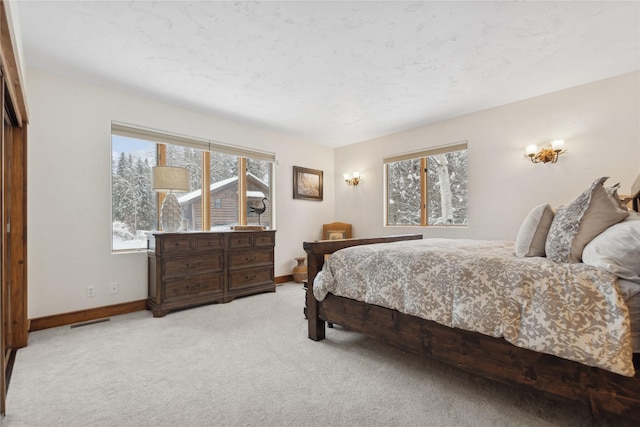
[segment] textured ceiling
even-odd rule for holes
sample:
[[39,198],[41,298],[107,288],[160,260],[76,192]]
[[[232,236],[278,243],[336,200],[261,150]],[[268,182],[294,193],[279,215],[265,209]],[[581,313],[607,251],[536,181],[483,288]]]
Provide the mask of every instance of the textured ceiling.
[[640,69],[640,2],[424,2],[274,1],[260,2],[164,1],[27,1],[18,3],[24,50],[27,65],[195,110],[278,130],[298,138],[329,146],[344,145]]

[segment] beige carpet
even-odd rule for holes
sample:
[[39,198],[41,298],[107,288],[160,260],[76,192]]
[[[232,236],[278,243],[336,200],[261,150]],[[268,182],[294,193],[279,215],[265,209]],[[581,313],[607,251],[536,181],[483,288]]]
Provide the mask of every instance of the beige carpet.
[[228,304],[210,305],[172,313],[163,318],[153,318],[148,311],[113,317],[111,321],[77,328],[63,327],[31,333],[29,346],[18,353],[7,399],[5,426],[384,426],[593,426],[587,407],[560,401],[475,377],[443,364],[392,348],[357,334],[339,328],[327,330],[327,339],[316,343],[307,338],[305,321],[302,314],[304,294],[299,284],[290,283],[278,287],[277,292],[239,299]]

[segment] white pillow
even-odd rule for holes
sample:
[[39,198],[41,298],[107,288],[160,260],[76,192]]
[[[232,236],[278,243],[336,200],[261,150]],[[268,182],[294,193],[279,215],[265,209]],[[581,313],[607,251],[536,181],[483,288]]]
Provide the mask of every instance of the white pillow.
[[603,269],[618,276],[618,277],[640,283],[640,222],[635,214],[623,221],[608,228],[596,237],[589,243],[585,247],[582,255],[583,263]]
[[624,221],[639,221],[640,219],[640,212],[631,211],[630,210],[629,215]]
[[520,226],[515,242],[515,253],[517,257],[524,257],[545,256],[545,245],[548,233],[554,216],[554,212],[549,204],[542,204],[533,208]]

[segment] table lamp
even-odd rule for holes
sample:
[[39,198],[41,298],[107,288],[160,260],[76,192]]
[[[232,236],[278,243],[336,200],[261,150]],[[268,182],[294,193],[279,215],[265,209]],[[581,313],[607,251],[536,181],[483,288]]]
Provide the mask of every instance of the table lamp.
[[181,211],[180,206],[176,197],[172,191],[183,192],[190,192],[190,179],[189,170],[185,168],[168,166],[157,166],[152,168],[152,187],[154,191],[161,193],[168,193],[165,197],[161,208],[160,223],[163,231],[170,232],[175,232],[179,229],[181,220]]

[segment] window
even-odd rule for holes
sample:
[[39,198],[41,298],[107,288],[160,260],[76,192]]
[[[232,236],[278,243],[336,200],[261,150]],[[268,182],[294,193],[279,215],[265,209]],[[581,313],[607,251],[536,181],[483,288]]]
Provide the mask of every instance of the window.
[[158,213],[162,197],[152,190],[151,171],[154,166],[161,165],[184,167],[190,170],[190,193],[175,193],[181,208],[181,216],[189,231],[225,229],[238,224],[258,224],[272,227],[272,180],[275,157],[272,153],[265,153],[157,131],[113,122],[112,129],[112,251],[137,250],[146,250],[146,233],[157,230],[159,222]]
[[193,231],[202,230],[202,221],[197,221],[197,213],[194,207],[194,200],[199,200],[198,194],[201,194],[202,184],[202,150],[178,145],[167,144],[166,146],[160,146],[160,152],[165,151],[165,165],[186,168],[190,170],[190,187],[192,191],[188,193],[176,194],[179,203],[181,207],[181,218],[187,220],[187,229]]
[[386,226],[454,226],[467,225],[468,202],[467,197],[467,144],[465,142],[450,146],[414,153],[384,158],[386,185]]
[[[272,169],[270,163],[266,161],[249,158],[247,160],[246,174],[248,209],[246,224],[251,225],[262,225],[271,228],[270,201],[269,190],[270,186]],[[263,201],[266,197],[267,201]]]
[[[209,168],[210,172],[210,192],[214,200],[213,207],[209,214],[210,228],[214,230],[227,228],[232,225],[239,224],[238,193],[238,178],[239,160],[238,156],[224,153],[214,152],[210,154]],[[215,202],[216,198],[220,202]],[[199,206],[197,211],[200,212]]]
[[157,206],[157,195],[152,191],[151,182],[151,168],[156,165],[156,144],[151,142],[133,138],[113,136],[112,141],[112,249],[117,250],[126,250],[142,248],[146,248],[146,231],[156,229],[158,213]]

